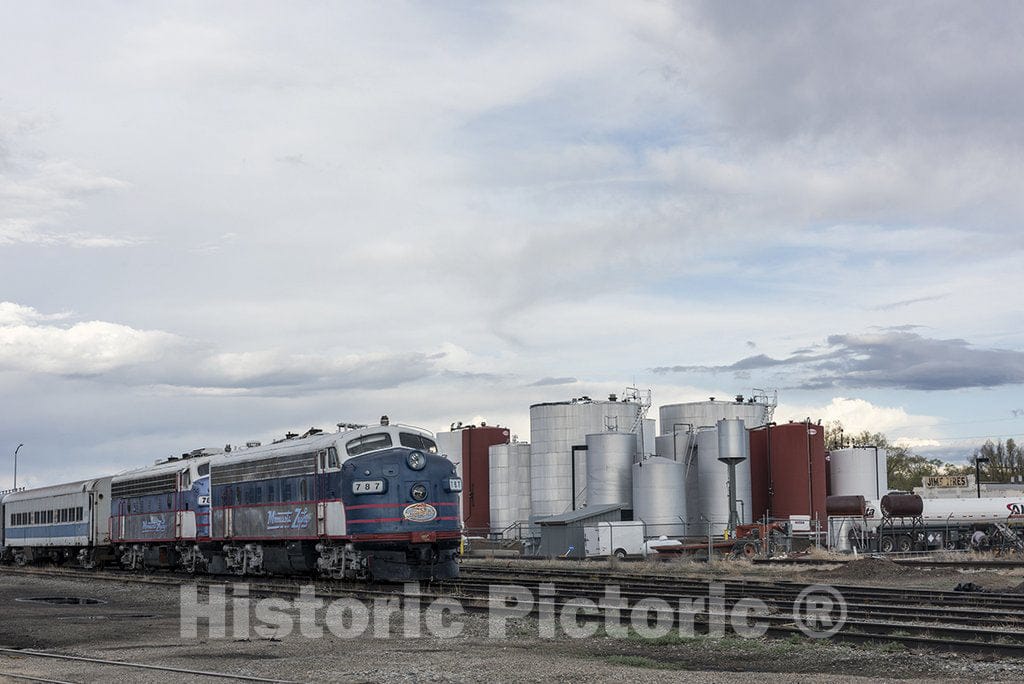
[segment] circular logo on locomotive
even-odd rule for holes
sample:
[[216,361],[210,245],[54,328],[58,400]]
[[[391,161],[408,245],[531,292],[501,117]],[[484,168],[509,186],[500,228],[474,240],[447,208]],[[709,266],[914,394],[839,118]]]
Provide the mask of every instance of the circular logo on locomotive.
[[437,511],[435,507],[426,503],[416,503],[408,506],[404,509],[403,516],[406,520],[413,522],[429,522],[434,520],[437,516]]

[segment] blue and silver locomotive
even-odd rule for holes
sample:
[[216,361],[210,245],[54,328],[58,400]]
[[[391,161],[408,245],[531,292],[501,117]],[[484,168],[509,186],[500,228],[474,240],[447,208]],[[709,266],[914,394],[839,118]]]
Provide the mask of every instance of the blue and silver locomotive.
[[[39,541],[25,532],[9,530],[4,539],[5,557],[22,560],[73,559],[89,566],[105,561],[129,568],[158,567],[240,575],[313,573],[336,578],[362,578],[389,581],[450,578],[458,576],[457,554],[461,531],[458,498],[462,484],[451,461],[438,454],[431,432],[382,420],[381,426],[360,426],[329,434],[314,430],[264,446],[254,445],[242,450],[199,450],[148,467],[107,478],[103,509],[91,515],[108,517],[101,534],[94,529],[94,539],[63,538],[58,551],[26,550],[24,539]],[[46,489],[7,495],[3,505],[46,499]]]

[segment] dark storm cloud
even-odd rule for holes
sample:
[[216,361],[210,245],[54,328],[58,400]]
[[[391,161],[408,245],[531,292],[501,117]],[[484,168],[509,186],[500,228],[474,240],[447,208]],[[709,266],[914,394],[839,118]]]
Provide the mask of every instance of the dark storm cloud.
[[783,359],[776,359],[763,355],[751,356],[725,366],[676,366],[653,368],[654,372],[661,374],[676,372],[743,372],[787,369],[793,379],[792,385],[801,389],[850,388],[879,388],[925,390],[942,390],[1009,385],[1024,383],[1024,351],[976,348],[961,339],[930,339],[915,333],[890,331],[876,334],[846,334],[829,336],[825,349],[816,353],[798,353]]

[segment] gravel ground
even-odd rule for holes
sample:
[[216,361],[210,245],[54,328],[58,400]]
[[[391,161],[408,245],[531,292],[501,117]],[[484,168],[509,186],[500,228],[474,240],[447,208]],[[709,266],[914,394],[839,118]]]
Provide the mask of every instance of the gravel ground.
[[[509,640],[489,639],[486,617],[476,614],[457,617],[465,626],[458,638],[402,638],[400,628],[387,638],[342,639],[330,634],[312,640],[296,631],[273,639],[250,632],[249,638],[210,639],[204,622],[200,624],[198,639],[180,636],[179,589],[93,581],[5,575],[0,569],[0,604],[5,608],[0,627],[0,644],[5,648],[46,650],[63,654],[300,681],[379,682],[504,682],[564,680],[634,682],[733,682],[739,672],[746,682],[772,682],[799,677],[802,682],[871,681],[902,679],[913,681],[1020,681],[1024,674],[1024,661],[997,660],[940,654],[917,654],[887,645],[858,648],[824,641],[716,639],[667,637],[651,641],[636,636],[541,639],[535,619],[510,620]],[[77,682],[206,682],[215,680],[153,671],[124,669],[85,663],[56,661],[0,652],[0,682],[16,675]],[[40,596],[72,596],[96,598],[106,602],[92,605],[52,605],[21,602],[13,599]],[[322,610],[316,623],[323,625]]]

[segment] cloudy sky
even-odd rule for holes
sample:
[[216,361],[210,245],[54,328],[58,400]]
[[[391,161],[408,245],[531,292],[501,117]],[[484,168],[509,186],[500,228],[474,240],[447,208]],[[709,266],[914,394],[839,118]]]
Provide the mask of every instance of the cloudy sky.
[[1024,263],[1024,60],[1021,6],[1010,3],[527,3],[55,3],[0,0],[0,465],[20,442],[20,483],[42,483],[140,464],[181,451],[388,415],[437,430],[457,420],[499,422],[527,439],[529,403],[652,387],[655,405],[778,387],[778,418],[842,418],[849,428],[880,430],[943,457],[962,458],[985,439],[1024,433],[1024,313],[1019,301]]

